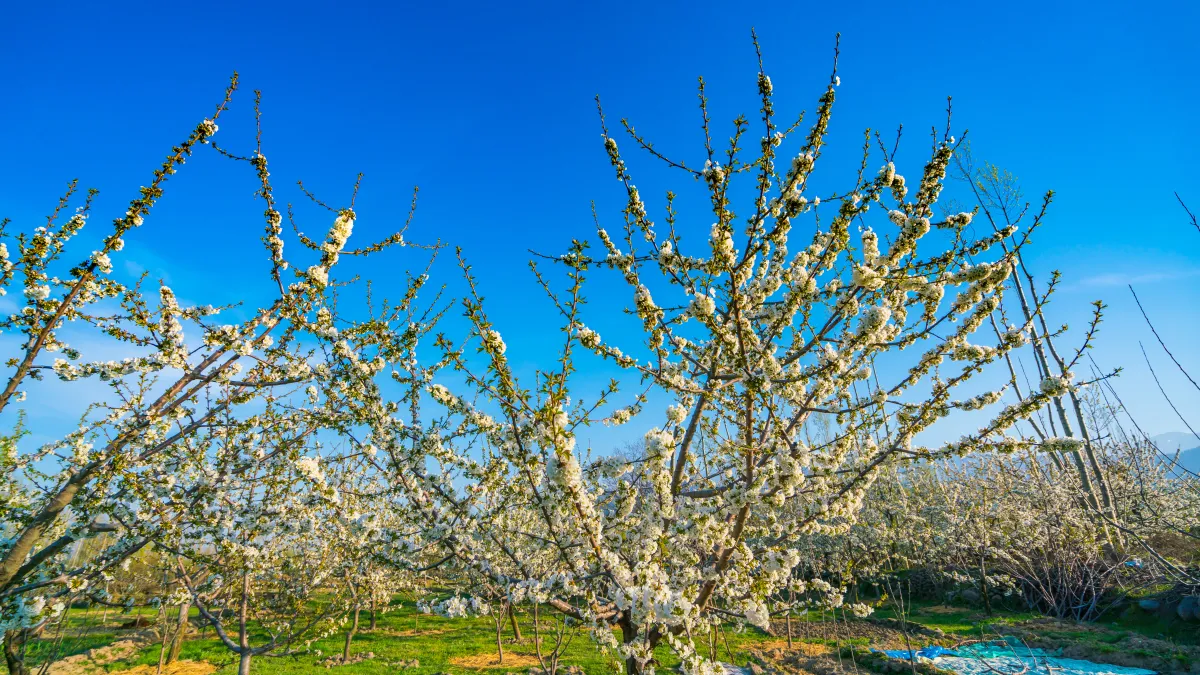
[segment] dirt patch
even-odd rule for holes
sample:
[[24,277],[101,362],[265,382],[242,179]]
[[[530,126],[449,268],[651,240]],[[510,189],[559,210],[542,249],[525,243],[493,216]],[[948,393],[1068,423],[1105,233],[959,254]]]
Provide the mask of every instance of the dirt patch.
[[777,658],[782,658],[785,653],[793,652],[807,656],[819,656],[832,654],[833,649],[830,645],[793,640],[793,646],[789,649],[786,639],[773,640],[756,643],[756,647],[765,650],[778,650]]
[[464,668],[481,669],[503,668],[521,669],[541,665],[536,656],[528,654],[512,653],[505,653],[502,664],[498,659],[498,653],[483,653],[467,656],[450,657],[449,662],[453,665]]
[[47,675],[90,675],[104,670],[102,666],[136,655],[144,645],[155,639],[154,635],[149,632],[126,637],[109,645],[92,649],[84,653],[66,657],[50,665]]
[[[64,658],[51,664],[46,675],[155,675],[158,671],[157,665],[144,665],[116,671],[109,671],[104,667],[135,656],[146,646],[159,641],[157,634],[151,630],[132,633],[106,646],[95,648],[83,653]],[[179,660],[162,668],[162,675],[209,675],[217,670],[217,666],[203,661]]]
[[804,675],[843,675],[848,671],[869,672],[849,656],[839,657],[838,646],[845,647],[854,643],[860,651],[865,646],[878,649],[904,649],[910,642],[914,647],[932,643],[951,643],[956,641],[939,631],[912,623],[903,626],[897,621],[885,619],[870,619],[844,622],[808,622],[792,620],[793,647],[788,649],[786,637],[787,629],[785,621],[773,621],[771,626],[774,639],[757,644],[752,655],[763,675],[799,674]]
[[[821,645],[794,642],[794,648],[790,650],[777,648],[766,650],[755,650],[751,652],[752,663],[749,671],[755,675],[791,675],[799,673],[801,675],[845,675],[847,669],[843,668],[832,649]],[[814,652],[823,647],[829,650],[823,653],[806,653],[810,651]]]
[[[216,666],[210,663],[202,661],[179,660],[163,667],[161,675],[208,675],[217,670]],[[131,669],[117,671],[111,675],[154,675],[158,672],[157,665],[142,665]]]
[[[904,632],[897,621],[886,619],[870,619],[863,621],[856,620],[847,622],[805,622],[793,620],[791,633],[795,644],[807,640],[836,643],[845,643],[851,640],[864,641],[871,647],[883,649],[903,649],[907,643]],[[909,622],[906,627],[909,638],[914,644],[919,642],[923,645],[932,642],[941,642],[949,639],[939,630],[931,629]],[[773,619],[771,626],[771,634],[777,638],[787,636],[786,622]],[[771,647],[780,646],[772,641]],[[781,643],[786,648],[786,638]]]

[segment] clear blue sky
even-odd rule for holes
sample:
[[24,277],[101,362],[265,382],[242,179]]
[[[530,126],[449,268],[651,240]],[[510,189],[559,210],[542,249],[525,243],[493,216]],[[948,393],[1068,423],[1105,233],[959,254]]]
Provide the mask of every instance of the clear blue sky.
[[[593,96],[600,93],[611,120],[628,117],[662,148],[693,160],[700,156],[694,78],[706,76],[717,122],[757,109],[750,28],[757,28],[782,114],[812,108],[828,76],[834,33],[842,31],[841,80],[827,172],[855,165],[863,128],[908,129],[905,174],[917,175],[931,125],[943,124],[946,95],[954,95],[956,130],[969,129],[977,155],[1016,172],[1030,197],[1052,188],[1060,197],[1030,259],[1039,272],[1061,268],[1067,280],[1056,307],[1075,326],[1093,298],[1113,306],[1095,357],[1106,365],[1126,364],[1120,388],[1151,433],[1181,429],[1146,376],[1136,342],[1150,339],[1123,284],[1134,283],[1164,334],[1194,373],[1199,373],[1200,234],[1188,225],[1171,192],[1177,191],[1200,211],[1197,50],[1200,16],[1197,3],[1043,3],[1030,3],[544,3],[319,5],[308,3],[9,3],[0,40],[0,78],[7,94],[0,110],[0,212],[31,228],[50,209],[63,184],[73,176],[102,191],[97,225],[116,215],[171,145],[210,112],[232,70],[240,71],[244,90],[218,140],[248,140],[250,89],[265,92],[265,151],[281,189],[301,178],[333,202],[342,201],[359,170],[366,174],[356,235],[385,234],[404,214],[412,184],[423,189],[413,239],[441,238],[463,245],[488,289],[497,321],[518,358],[533,360],[550,344],[545,306],[523,265],[528,248],[560,253],[573,237],[590,237],[590,200],[615,224],[620,195],[600,145]],[[262,271],[253,178],[210,157],[200,157],[170,182],[167,201],[131,240],[122,269],[162,274],[185,299],[212,303],[236,300],[268,289],[211,283],[211,279],[242,279]],[[1154,349],[1151,358],[1193,423],[1200,422],[1200,398]],[[651,172],[643,188],[654,207],[663,191],[688,182]]]

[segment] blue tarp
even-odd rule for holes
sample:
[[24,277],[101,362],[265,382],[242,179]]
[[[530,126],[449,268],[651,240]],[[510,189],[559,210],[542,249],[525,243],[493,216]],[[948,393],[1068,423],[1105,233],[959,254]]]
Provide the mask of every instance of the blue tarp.
[[[957,656],[956,652],[937,645],[930,645],[915,651],[915,658],[933,659],[943,656]],[[892,658],[908,660],[913,658],[912,653],[908,650],[879,650],[871,649],[875,652],[881,652]]]
[[1019,639],[1009,635],[1001,640],[990,642],[979,642],[964,646],[958,649],[958,656],[980,658],[991,658],[1018,655],[1025,657],[1039,657],[1053,656],[1040,649],[1028,647]]
[[[915,658],[931,660],[939,667],[964,675],[1154,675],[1154,671],[1065,658],[1048,654],[1042,650],[1030,648],[1014,638],[1006,638],[1003,642],[978,643],[951,650],[935,645],[930,645],[915,651]],[[875,650],[893,658],[909,660],[914,658],[913,653],[908,650]]]
[[959,675],[1154,675],[1155,671],[1059,657],[1021,655],[1011,654],[992,657],[944,657],[933,661],[938,667],[953,671]]

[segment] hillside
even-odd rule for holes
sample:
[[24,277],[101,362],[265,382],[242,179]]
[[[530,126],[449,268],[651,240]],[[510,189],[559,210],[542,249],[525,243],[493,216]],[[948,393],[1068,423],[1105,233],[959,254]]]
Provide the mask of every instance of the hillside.
[[1178,462],[1183,469],[1196,473],[1200,473],[1200,443],[1191,432],[1168,432],[1151,437],[1151,441],[1155,443],[1162,452],[1169,457],[1173,457],[1175,453],[1179,453]]

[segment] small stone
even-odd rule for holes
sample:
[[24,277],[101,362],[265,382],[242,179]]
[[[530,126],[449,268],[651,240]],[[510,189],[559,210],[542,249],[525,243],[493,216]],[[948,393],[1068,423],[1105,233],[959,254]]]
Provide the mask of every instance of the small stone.
[[1137,605],[1141,609],[1148,612],[1153,612],[1158,610],[1161,606],[1161,602],[1158,600],[1150,598],[1146,598],[1138,601]]

